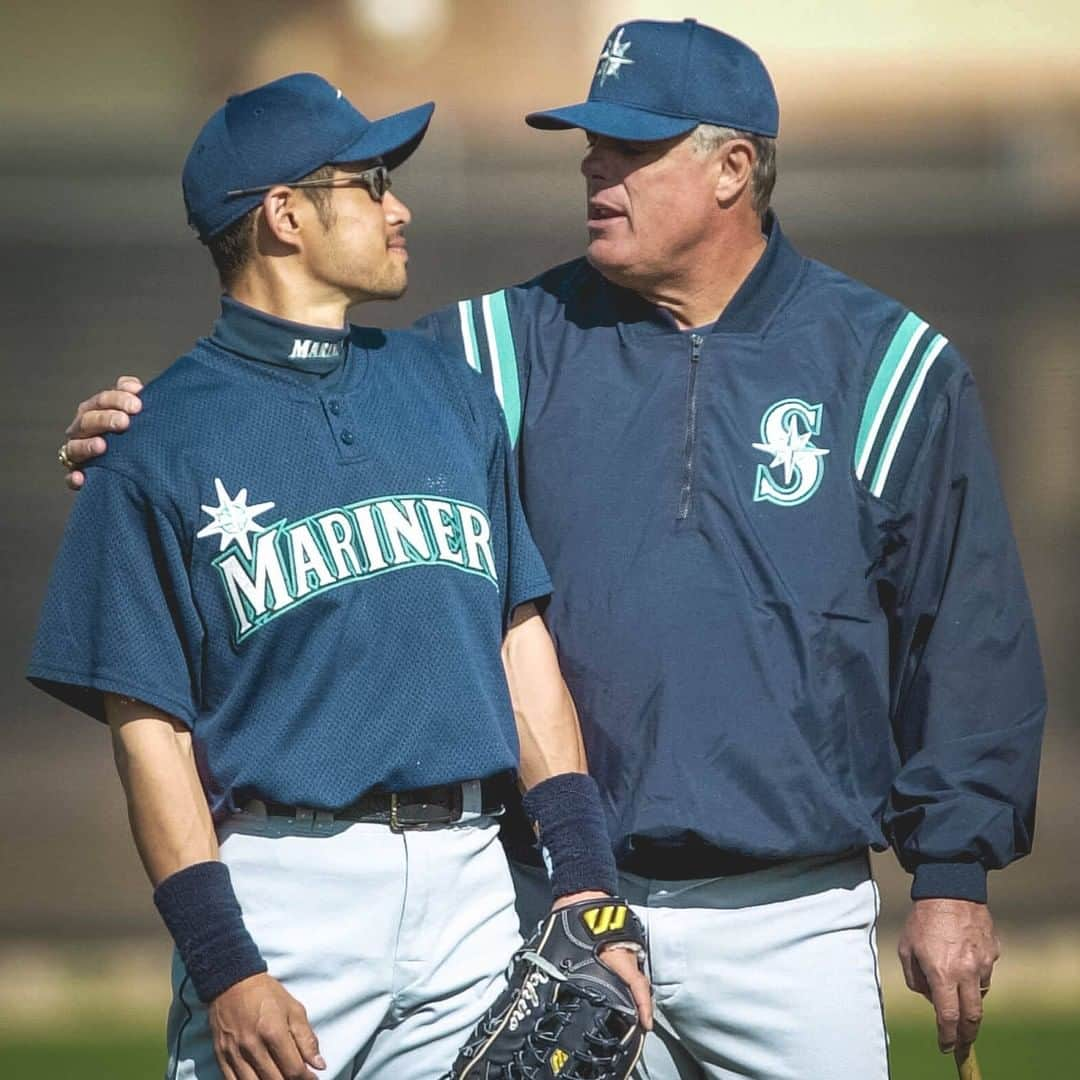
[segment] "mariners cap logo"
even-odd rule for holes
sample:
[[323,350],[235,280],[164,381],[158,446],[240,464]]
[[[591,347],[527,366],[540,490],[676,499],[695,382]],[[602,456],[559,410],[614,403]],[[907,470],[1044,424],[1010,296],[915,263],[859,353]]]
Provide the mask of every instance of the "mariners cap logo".
[[602,87],[608,77],[618,78],[621,67],[635,63],[626,55],[632,43],[628,40],[623,40],[624,27],[620,27],[615,35],[609,37],[600,56],[596,75],[599,79]]

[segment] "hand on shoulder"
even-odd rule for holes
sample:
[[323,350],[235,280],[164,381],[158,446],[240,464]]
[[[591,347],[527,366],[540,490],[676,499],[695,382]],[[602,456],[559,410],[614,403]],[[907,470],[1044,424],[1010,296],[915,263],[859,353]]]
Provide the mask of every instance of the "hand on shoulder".
[[58,456],[61,463],[66,469],[66,484],[72,491],[79,491],[86,479],[78,466],[106,452],[107,446],[105,435],[121,433],[127,429],[131,420],[143,407],[139,395],[144,387],[142,381],[133,376],[119,376],[113,388],[98,392],[78,405],[74,418],[65,431],[66,441],[61,445]]

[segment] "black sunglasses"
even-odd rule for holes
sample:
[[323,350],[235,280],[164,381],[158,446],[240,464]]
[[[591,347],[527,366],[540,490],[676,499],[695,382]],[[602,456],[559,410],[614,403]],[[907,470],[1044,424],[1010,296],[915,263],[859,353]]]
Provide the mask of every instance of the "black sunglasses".
[[292,188],[341,187],[364,187],[375,201],[381,201],[386,192],[391,189],[391,177],[389,168],[381,164],[358,173],[328,178],[304,180],[283,184],[271,184],[226,191],[226,197],[237,197],[266,192],[277,186],[284,186]]

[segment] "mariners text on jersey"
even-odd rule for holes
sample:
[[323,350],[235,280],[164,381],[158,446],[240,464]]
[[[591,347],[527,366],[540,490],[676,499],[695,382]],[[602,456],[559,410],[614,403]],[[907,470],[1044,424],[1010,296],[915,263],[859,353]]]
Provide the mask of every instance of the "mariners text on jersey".
[[491,775],[517,766],[516,732],[500,655],[503,629],[514,606],[549,592],[548,577],[523,520],[506,426],[488,383],[414,334],[355,328],[327,331],[279,320],[227,298],[214,332],[145,389],[141,422],[88,471],[86,487],[75,504],[46,600],[29,675],[44,689],[99,718],[105,690],[144,700],[189,725],[211,807],[220,816],[253,797],[319,808],[340,808],[372,788],[403,790]]
[[[393,570],[437,564],[479,574],[497,585],[490,524],[483,509],[453,500],[413,497],[371,500],[341,508],[331,508],[295,523],[281,521],[261,532],[247,550],[228,547],[212,562],[221,575],[235,622],[235,639],[237,643],[271,619],[332,588]],[[215,514],[214,529],[222,507],[202,508]]]
[[986,869],[1003,865],[1030,847],[1044,691],[1031,612],[971,374],[947,338],[894,300],[797,253],[770,215],[766,253],[714,325],[681,332],[667,313],[605,280],[581,258],[520,285],[450,305],[417,325],[492,380],[518,447],[525,512],[556,587],[545,615],[580,714],[590,765],[608,799],[609,825],[622,866],[655,877],[697,877],[892,843],[921,888],[948,887],[948,895],[984,896]]

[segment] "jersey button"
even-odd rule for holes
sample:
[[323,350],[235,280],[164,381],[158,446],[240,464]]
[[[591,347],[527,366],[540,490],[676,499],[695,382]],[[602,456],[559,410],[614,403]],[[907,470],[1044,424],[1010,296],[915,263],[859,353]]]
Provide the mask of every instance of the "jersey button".
[[351,446],[354,442],[354,436],[352,432],[348,430],[343,430],[340,435],[341,442],[347,446]]
[[328,403],[328,411],[334,416],[340,415],[341,411],[341,402],[336,399],[331,399]]

